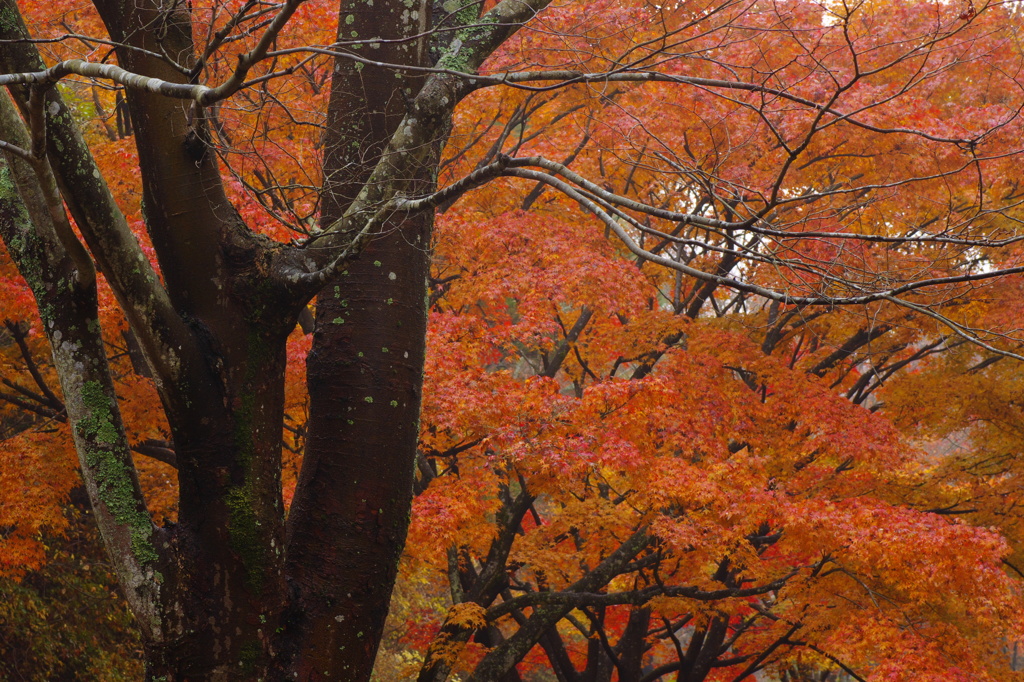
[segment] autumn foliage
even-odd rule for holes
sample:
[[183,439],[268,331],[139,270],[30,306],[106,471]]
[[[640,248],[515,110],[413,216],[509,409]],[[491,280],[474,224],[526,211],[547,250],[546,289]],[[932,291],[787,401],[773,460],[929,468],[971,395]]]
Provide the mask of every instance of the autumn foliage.
[[[386,638],[377,663],[377,679],[626,682],[768,679],[962,681],[1020,679],[1024,575],[1022,352],[1019,155],[1024,123],[1023,21],[1014,4],[922,2],[593,2],[553,3],[495,53],[480,73],[557,72],[613,74],[600,81],[566,76],[478,90],[458,107],[438,172],[442,187],[503,159],[544,159],[553,163],[517,166],[438,209],[430,277],[427,352],[412,519]],[[65,409],[31,294],[5,251],[0,256],[0,508],[0,624],[30,621],[24,589],[67,558],[53,547],[81,536],[72,495],[81,482]],[[297,51],[258,66],[269,78],[219,106],[210,144],[239,215],[264,236],[283,243],[315,234],[329,61]],[[114,296],[100,281],[100,319],[126,430],[156,524],[178,519],[174,444],[145,360]],[[80,78],[61,85],[131,227],[155,264],[139,196],[138,161],[120,90]],[[308,412],[303,363],[312,341],[299,325],[289,338],[282,442],[282,499],[291,504],[305,447]],[[89,7],[28,3],[22,8],[36,37],[104,34]],[[330,45],[335,34],[334,6],[310,1],[279,46]],[[101,61],[109,46],[66,39],[40,45],[49,62],[79,56]],[[240,3],[196,2],[194,33],[214,35]],[[123,642],[92,655],[97,680],[108,656],[132,656]],[[234,65],[221,53],[209,69],[226,77]],[[616,195],[645,203],[647,212],[614,205]],[[658,71],[660,79],[612,77]],[[252,49],[252,35],[231,50]]]

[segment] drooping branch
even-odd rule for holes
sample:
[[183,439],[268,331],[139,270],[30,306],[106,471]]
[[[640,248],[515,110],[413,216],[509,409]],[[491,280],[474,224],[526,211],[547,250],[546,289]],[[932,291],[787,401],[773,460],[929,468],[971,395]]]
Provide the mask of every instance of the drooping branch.
[[[1024,273],[1024,266],[1019,266],[978,272],[969,274],[919,279],[892,288],[851,296],[822,294],[816,295],[799,295],[773,289],[712,273],[705,272],[668,257],[656,254],[640,246],[632,236],[627,233],[608,205],[604,206],[563,180],[539,171],[517,168],[508,168],[504,175],[545,182],[575,200],[589,212],[599,218],[622,242],[630,252],[645,259],[703,281],[713,282],[726,287],[760,296],[767,299],[790,305],[860,305],[884,300],[903,305],[907,304],[897,296],[927,288],[975,282]],[[854,288],[850,281],[836,281],[842,285]],[[786,261],[778,259],[776,264],[787,265]]]
[[[541,168],[554,176],[559,176],[594,200],[619,208],[664,220],[713,229],[726,234],[741,231],[778,239],[811,239],[818,238],[898,245],[931,243],[978,247],[1004,247],[1024,241],[1024,235],[1015,235],[1001,239],[974,239],[925,234],[902,236],[893,236],[882,234],[863,234],[835,231],[806,231],[794,232],[773,228],[761,221],[774,209],[791,202],[807,202],[827,196],[893,188],[920,181],[941,179],[951,173],[922,176],[893,182],[846,189],[838,188],[819,194],[802,194],[796,198],[783,198],[763,207],[756,215],[740,220],[720,220],[697,214],[669,210],[613,193],[557,162],[538,156],[512,158],[505,163],[507,168]],[[973,161],[962,168],[973,165]]]

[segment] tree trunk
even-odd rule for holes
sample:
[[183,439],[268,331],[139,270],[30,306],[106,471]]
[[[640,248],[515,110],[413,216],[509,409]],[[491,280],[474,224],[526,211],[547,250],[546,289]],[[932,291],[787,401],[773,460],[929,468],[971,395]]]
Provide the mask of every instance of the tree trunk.
[[[146,641],[148,680],[368,680],[372,670],[409,521],[424,355],[432,204],[410,205],[435,190],[438,156],[456,104],[475,87],[463,74],[405,71],[427,65],[431,6],[424,0],[343,1],[338,39],[385,67],[341,57],[335,62],[328,110],[320,234],[307,245],[277,244],[247,228],[228,200],[210,137],[197,74],[204,74],[192,33],[191,4],[148,0],[94,0],[127,78],[127,106],[138,152],[145,222],[160,265],[156,273],[118,208],[60,95],[43,76],[11,94],[36,137],[31,141],[13,107],[0,125],[2,140],[25,139],[45,197],[26,208],[36,188],[0,182],[0,227],[19,268],[33,284],[51,340],[86,480],[107,547]],[[157,386],[173,439],[179,486],[179,522],[155,529],[137,482],[99,334],[94,260],[124,310]],[[311,409],[307,450],[286,526],[280,480],[286,339],[309,300],[319,292],[314,340],[307,367]],[[517,0],[496,5],[483,22],[475,5],[457,11],[433,47],[446,67],[470,73],[545,2]],[[0,0],[0,62],[7,73],[38,73],[45,69],[12,0]],[[301,2],[287,0],[266,31],[281,29]],[[25,215],[47,211],[61,224],[37,229]],[[66,221],[62,199],[76,220],[77,234]],[[84,376],[75,363],[82,358],[93,364]],[[353,46],[356,35],[382,39]],[[61,356],[71,338],[79,351]],[[74,300],[54,303],[57,292]]]
[[349,265],[344,284],[320,296],[313,348],[307,362],[310,397],[310,429],[303,468],[289,522],[288,567],[296,597],[297,657],[294,670],[304,680],[315,670],[342,669],[352,681],[369,678],[383,626],[407,527],[412,488],[424,349],[427,252],[424,246],[429,234],[429,215],[396,227],[391,233],[370,243],[360,258]]
[[[361,252],[318,296],[313,344],[306,363],[311,417],[306,450],[288,526],[288,572],[294,593],[292,624],[294,655],[291,672],[309,680],[321,670],[343,670],[345,680],[369,680],[384,624],[410,514],[426,330],[426,302],[432,215],[431,210],[386,221]],[[324,193],[321,198],[321,225],[329,225],[342,218],[386,152],[389,141],[423,81],[400,72],[339,58],[335,63],[325,139]],[[372,58],[391,63],[424,65],[423,40],[408,40],[419,28],[388,19],[389,7],[383,5],[344,7],[340,33],[379,34],[394,41],[375,48]],[[418,165],[406,184],[410,194],[433,191],[431,166]]]

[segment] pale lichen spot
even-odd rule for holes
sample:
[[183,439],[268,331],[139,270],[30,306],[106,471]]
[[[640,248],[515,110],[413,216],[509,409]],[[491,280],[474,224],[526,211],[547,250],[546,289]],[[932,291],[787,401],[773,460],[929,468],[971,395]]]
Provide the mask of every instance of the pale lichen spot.
[[388,276],[389,280],[391,280],[393,281],[397,279],[397,276],[395,272],[390,272]]

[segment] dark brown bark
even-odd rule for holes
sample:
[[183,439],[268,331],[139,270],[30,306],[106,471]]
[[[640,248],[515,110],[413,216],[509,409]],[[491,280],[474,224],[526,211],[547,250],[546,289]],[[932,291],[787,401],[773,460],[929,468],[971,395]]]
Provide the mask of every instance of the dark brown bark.
[[430,215],[395,226],[389,234],[371,241],[359,259],[349,264],[342,283],[320,296],[313,349],[307,361],[310,402],[310,425],[304,462],[289,520],[288,571],[294,593],[295,670],[303,680],[320,670],[345,670],[345,680],[368,679],[376,653],[407,528],[412,488],[426,322],[424,304]]
[[616,667],[619,673],[619,681],[624,682],[639,682],[642,675],[643,658],[648,648],[646,638],[651,618],[651,609],[647,607],[641,607],[632,609],[625,629],[615,647],[617,658]]
[[[146,639],[147,677],[154,680],[369,679],[408,523],[424,353],[431,209],[392,213],[354,241],[369,214],[433,191],[439,151],[455,104],[473,89],[466,78],[448,73],[413,79],[404,70],[337,61],[328,111],[321,228],[327,231],[309,249],[272,243],[249,230],[227,200],[214,153],[209,149],[203,107],[233,87],[206,89],[211,99],[191,98],[190,78],[169,60],[190,68],[195,57],[189,4],[141,0],[95,0],[122,68],[149,84],[126,89],[126,105],[139,156],[145,222],[157,254],[159,276],[147,262],[52,82],[16,88],[11,95],[38,133],[50,131],[34,160],[43,180],[59,187],[91,253],[86,252],[68,227],[40,248],[54,256],[44,267],[26,256],[18,264],[28,276],[69,279],[68,268],[93,276],[93,260],[106,277],[131,323],[144,362],[156,381],[171,430],[180,491],[178,524],[154,530],[145,510],[105,365],[96,365],[103,399],[84,409],[72,361],[57,362],[71,421],[103,417],[112,441],[98,442],[88,429],[78,443],[82,456],[116,441],[117,465],[126,475],[125,497],[105,528],[106,543]],[[317,307],[314,346],[308,362],[311,415],[308,447],[286,532],[280,486],[285,341],[309,299],[327,283]],[[449,67],[471,72],[544,2],[516,2],[496,6],[485,26],[464,30],[455,21],[437,46]],[[375,4],[345,1],[341,29],[383,38],[407,38],[428,30],[430,5],[386,0]],[[38,72],[43,66],[10,0],[0,0],[6,20],[0,28],[0,68],[8,72]],[[78,328],[92,335],[91,353],[102,360],[93,282],[62,288],[76,300],[48,331],[55,344]],[[396,64],[425,65],[428,49],[423,38],[366,45],[373,58]],[[15,116],[4,123],[4,140],[23,125]],[[63,214],[55,190],[45,195],[47,208]],[[87,485],[97,489],[97,473],[83,465]],[[278,17],[285,21],[298,3],[285,2]],[[14,212],[19,194],[1,186]],[[145,553],[127,546],[144,539]]]
[[[364,249],[318,296],[313,346],[306,363],[311,416],[306,452],[288,524],[288,574],[294,595],[288,634],[292,657],[290,672],[302,679],[368,680],[372,670],[407,529],[411,501],[426,332],[426,300],[432,215],[431,211],[389,219],[368,241]],[[339,221],[375,169],[422,82],[398,71],[336,60],[325,137],[325,185],[321,200],[321,226]],[[389,4],[343,3],[341,30],[396,39],[415,34],[419,28],[393,20]],[[385,62],[424,65],[424,41],[383,43],[372,56]],[[432,168],[424,164],[403,180],[409,194],[432,191]]]
[[[261,675],[272,657],[272,640],[286,600],[283,563],[284,513],[280,490],[280,445],[286,336],[298,312],[295,302],[282,306],[260,283],[267,269],[267,248],[243,225],[225,196],[214,154],[207,152],[201,110],[146,90],[130,90],[127,99],[141,166],[146,225],[156,249],[162,274],[180,326],[180,380],[163,383],[161,393],[175,446],[180,498],[178,524],[169,530],[167,546],[175,560],[167,567],[162,592],[163,637],[147,645],[149,677],[172,680],[246,678]],[[133,72],[173,82],[184,82],[185,76],[151,53],[174,54],[187,61],[193,51],[190,18],[184,6],[169,10],[156,4],[111,1],[96,3],[113,38],[130,46],[117,50],[120,64]]]

